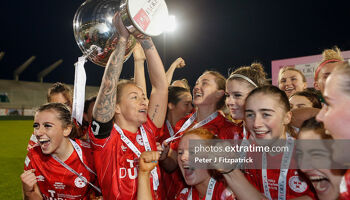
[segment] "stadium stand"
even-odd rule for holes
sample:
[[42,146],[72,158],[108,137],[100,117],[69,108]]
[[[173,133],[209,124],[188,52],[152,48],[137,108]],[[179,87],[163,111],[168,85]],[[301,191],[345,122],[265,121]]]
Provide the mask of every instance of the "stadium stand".
[[[0,94],[1,98],[0,105],[0,116],[16,115],[25,116],[32,116],[34,108],[46,102],[46,97],[48,88],[52,86],[52,83],[48,83],[30,82],[24,81],[4,80],[0,79]],[[98,87],[86,86],[86,90],[85,94],[86,98],[97,94],[98,90]],[[69,85],[70,86],[73,90],[73,85]]]

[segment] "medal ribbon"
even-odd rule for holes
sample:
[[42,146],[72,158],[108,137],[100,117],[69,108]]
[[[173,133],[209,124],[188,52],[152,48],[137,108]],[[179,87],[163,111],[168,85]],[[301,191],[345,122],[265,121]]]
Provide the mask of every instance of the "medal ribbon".
[[[114,124],[115,127],[117,131],[120,135],[121,136],[121,140],[135,153],[138,158],[140,157],[141,153],[137,148],[124,133],[120,127],[118,125]],[[142,125],[140,128],[140,129],[143,142],[146,151],[151,151],[151,148],[148,140],[147,135]],[[153,185],[154,190],[157,190],[159,185],[159,180],[157,172],[157,167],[155,167],[151,172],[152,175]]]
[[[211,200],[213,195],[214,190],[216,182],[217,181],[213,178],[210,178],[210,180],[207,188],[205,200]],[[192,186],[188,197],[187,200],[192,200]]]
[[[180,136],[176,136],[180,133],[186,130],[195,120],[197,116],[197,112],[195,112],[190,118],[186,120],[186,121],[182,126],[179,131],[172,136],[164,141],[168,143],[176,139],[182,137]],[[192,130],[201,127],[206,124],[213,120],[214,119],[218,116],[218,112],[216,111],[210,115],[206,118],[193,126],[190,130]]]
[[[64,167],[71,172],[78,176],[81,180],[90,185],[100,193],[102,193],[101,192],[100,188],[99,188],[90,182],[84,177],[77,172],[65,163],[62,161],[56,156],[51,154],[52,158],[54,159],[58,162]],[[87,170],[95,175],[97,174],[91,170],[83,161],[82,153],[82,149],[80,147],[77,143],[70,139],[70,141],[72,144],[74,149],[77,153],[80,160],[83,164]]]
[[[283,155],[281,163],[280,172],[278,183],[278,200],[285,200],[286,198],[286,179],[290,162],[292,156],[294,145],[294,140],[287,132],[287,139],[286,144],[288,148],[288,152],[284,152]],[[267,163],[266,152],[263,152],[262,157],[262,175],[264,191],[265,196],[269,199],[272,199],[271,196],[269,189],[268,183],[267,172]]]

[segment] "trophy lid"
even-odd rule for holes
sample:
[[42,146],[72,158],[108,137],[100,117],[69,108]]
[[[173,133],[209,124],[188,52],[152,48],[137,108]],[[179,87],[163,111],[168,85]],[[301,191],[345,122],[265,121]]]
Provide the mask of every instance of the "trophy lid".
[[158,36],[163,32],[167,22],[168,18],[168,9],[166,4],[164,0],[127,0],[127,9],[130,17],[134,25],[142,34],[150,36]]

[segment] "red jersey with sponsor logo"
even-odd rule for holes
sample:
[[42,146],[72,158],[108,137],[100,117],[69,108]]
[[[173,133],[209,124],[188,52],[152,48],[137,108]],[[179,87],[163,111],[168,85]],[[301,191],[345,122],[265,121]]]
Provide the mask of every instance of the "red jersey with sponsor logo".
[[[313,199],[317,199],[316,195],[313,191],[312,184],[305,178],[300,176],[297,170],[293,167],[295,169],[289,169],[287,173],[286,182],[286,199],[290,199],[306,195]],[[252,165],[257,162],[261,168],[262,157],[262,153],[254,153],[253,163],[250,167],[251,169],[245,169],[245,175],[249,182],[255,186],[260,192],[264,194],[263,178],[262,173],[262,169],[252,169]],[[279,187],[278,183],[280,175],[280,169],[267,169],[267,179],[270,194],[272,199],[278,199],[278,191]],[[271,162],[278,163],[279,167],[282,160],[283,154],[284,153],[280,153],[274,156],[270,156],[270,154],[266,153],[267,163]],[[296,160],[292,157],[289,166],[297,166]]]
[[[213,200],[234,200],[235,198],[234,194],[232,192],[228,187],[224,181],[217,181],[215,185],[213,194],[212,199]],[[198,192],[195,187],[191,187],[187,188],[183,188],[180,193],[179,192],[175,199],[178,200],[188,200],[190,194],[191,188],[192,190],[192,200],[204,200],[206,199],[206,195],[202,198],[200,198]]]
[[[82,180],[72,172],[67,169],[58,162],[50,155],[43,154],[40,146],[37,146],[30,149],[25,160],[24,170],[35,169],[35,174],[37,178],[37,183],[40,189],[40,191],[44,199],[89,199],[89,196],[92,191],[92,187],[87,183]],[[88,170],[81,161],[76,151],[74,151],[64,163],[66,164],[84,177],[90,182],[97,186],[95,182],[96,176],[89,171]],[[94,170],[92,153],[89,144],[76,139],[76,143],[82,148],[82,157],[85,164],[92,170]]]
[[350,170],[347,170],[343,177],[342,178],[340,185],[340,199],[343,200],[350,200]]
[[[99,183],[101,187],[103,198],[107,200],[117,199],[124,200],[129,200],[136,199],[137,195],[137,187],[138,165],[139,160],[137,155],[122,141],[120,135],[113,126],[111,133],[107,138],[101,139],[95,138],[95,137],[90,127],[89,132],[90,139],[93,147],[95,164]],[[159,130],[147,116],[147,122],[141,125],[144,127],[151,149],[157,151],[155,138]],[[123,131],[125,135],[136,147],[141,152],[145,151],[140,129],[135,134],[124,129]],[[153,192],[153,182],[151,176],[150,180],[153,199],[162,199],[162,183],[160,182],[157,192]],[[161,180],[161,176],[159,166],[157,166],[157,172],[159,180]]]
[[[201,127],[207,129],[217,136],[218,138],[223,139],[242,139],[243,137],[243,128],[233,123],[226,118],[220,114],[218,113],[217,117],[212,120],[206,124]],[[177,122],[175,128],[174,126],[174,130],[175,134],[178,130],[180,130],[183,124],[195,113],[193,112],[180,120]],[[178,139],[173,142],[172,143],[171,148],[177,150],[179,141],[181,139]],[[193,125],[199,123],[195,120],[189,128],[191,128]],[[179,133],[179,135],[183,135],[183,131],[182,133]]]

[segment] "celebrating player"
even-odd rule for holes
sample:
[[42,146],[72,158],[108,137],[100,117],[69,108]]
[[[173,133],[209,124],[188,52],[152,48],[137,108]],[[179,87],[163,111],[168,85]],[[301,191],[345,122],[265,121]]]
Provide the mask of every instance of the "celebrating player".
[[322,123],[316,121],[314,117],[313,118],[306,120],[301,127],[298,137],[299,142],[297,146],[297,151],[298,161],[300,168],[311,182],[316,190],[317,195],[320,200],[334,200],[338,199],[339,195],[339,187],[341,179],[345,172],[344,170],[338,169],[332,169],[332,152],[329,145],[325,145],[325,143],[332,141],[332,137],[326,134]]
[[320,63],[315,71],[314,81],[314,85],[315,89],[320,90],[322,94],[324,91],[326,81],[328,77],[332,72],[337,64],[342,61],[344,60],[338,47],[334,47],[333,49],[325,49],[322,53],[322,58],[321,63]]
[[[60,103],[64,104],[68,106],[71,111],[72,108],[72,100],[73,102],[72,93],[70,87],[62,83],[58,82],[56,82],[48,89],[47,96],[47,102],[52,103]],[[76,130],[70,135],[70,138],[80,138],[84,136],[84,135],[83,131],[75,120],[72,122],[76,125],[72,128]],[[27,150],[28,150],[38,145],[38,144],[37,140],[34,134],[32,134],[30,139],[28,143]]]
[[[317,120],[322,121],[324,124],[326,130],[332,135],[334,139],[350,139],[349,129],[350,131],[349,119],[350,121],[350,110],[347,109],[350,102],[350,81],[350,66],[349,62],[344,62],[339,64],[338,64],[330,76],[327,78],[323,95],[324,95],[325,102],[320,112],[317,116]],[[350,199],[350,171],[348,170],[345,175],[341,183],[341,193],[342,199]],[[336,161],[342,161],[347,160],[348,155],[343,152],[333,151],[333,159]]]
[[306,79],[303,73],[297,69],[296,68],[287,66],[288,67],[281,68],[279,72],[278,79],[278,87],[287,94],[288,98],[289,97],[295,93],[295,92],[302,91],[307,88],[307,84]]
[[202,127],[208,129],[220,139],[236,139],[243,138],[242,128],[229,121],[222,115],[218,114],[218,110],[224,106],[225,102],[225,95],[224,97],[226,80],[221,74],[215,71],[205,71],[198,79],[193,90],[193,103],[196,109],[196,110],[179,121],[174,128],[174,135],[164,141],[166,143],[172,142],[170,150],[166,159],[171,159],[171,161],[164,161],[168,163],[168,165],[161,165],[169,171],[176,169],[177,165],[177,148],[180,136],[187,130],[191,130]]
[[[157,140],[158,150],[162,151],[163,149],[160,144],[165,140],[170,137],[174,135],[174,128],[179,120],[184,117],[191,112],[193,108],[192,103],[192,96],[189,90],[183,87],[169,86],[168,91],[168,107],[167,112],[166,121],[161,129],[160,134],[160,138]],[[168,155],[174,157],[171,159],[165,159],[167,151],[163,151],[160,166],[168,166],[162,169],[162,175],[163,183],[168,187],[164,188],[167,199],[174,199],[175,196],[183,186],[184,182],[181,176],[181,171],[177,167],[176,163],[167,163],[172,162],[176,159],[176,155],[172,152]],[[174,169],[169,168],[169,166],[174,166]]]
[[203,126],[208,129],[218,137],[221,139],[227,139],[240,138],[242,134],[241,130],[242,129],[225,119],[222,115],[218,114],[218,110],[222,108],[225,104],[225,91],[226,79],[219,73],[215,71],[206,71],[200,76],[196,82],[195,86],[193,90],[193,103],[196,108],[196,110],[192,113],[179,121],[178,126],[179,127],[175,127],[175,133],[181,134],[185,130],[193,129],[198,128]]
[[[225,103],[230,112],[230,116],[234,123],[238,124],[239,126],[243,128],[244,112],[245,99],[248,95],[250,91],[259,86],[266,84],[266,74],[264,71],[263,66],[259,63],[252,63],[251,66],[243,66],[239,68],[232,72],[227,80],[226,85],[226,99]],[[243,132],[246,134],[246,131]],[[244,136],[247,138],[247,135]]]
[[92,153],[88,147],[82,146],[80,140],[73,140],[68,137],[72,131],[73,123],[71,119],[71,114],[69,108],[63,104],[59,103],[50,103],[41,106],[36,112],[33,125],[34,129],[34,134],[38,141],[39,145],[29,150],[25,162],[24,172],[21,176],[24,198],[27,199],[57,199],[61,198],[78,199],[89,199],[90,192],[92,187],[99,190],[93,183],[96,178],[93,166]]
[[[287,131],[287,126],[291,121],[290,105],[286,94],[275,86],[263,86],[253,90],[248,96],[246,100],[245,117],[245,121],[253,139],[259,145],[266,146],[270,146],[270,149],[278,143],[282,139],[286,141],[284,146],[288,147],[288,151],[282,152],[265,152],[256,155],[261,158],[254,162],[262,161],[261,169],[246,169],[247,177],[268,199],[290,199],[298,197],[309,197],[314,198],[314,194],[312,193],[308,184],[300,179],[298,172],[294,169],[288,169],[296,162],[292,159],[294,140]],[[268,169],[267,165],[271,163],[281,163],[279,169]]]
[[[93,145],[96,168],[104,199],[136,199],[138,170],[137,169],[139,158],[142,152],[151,150],[156,151],[156,140],[158,128],[163,125],[166,113],[168,89],[168,85],[165,75],[164,68],[153,42],[150,38],[139,39],[147,60],[150,79],[152,86],[152,90],[148,104],[144,91],[132,81],[119,81],[119,77],[122,69],[125,48],[129,34],[122,23],[121,19],[116,15],[114,19],[119,33],[119,41],[106,66],[101,85],[93,111],[93,118],[90,135]],[[162,186],[159,182],[160,178],[159,166],[151,172],[151,180],[152,195],[154,199],[161,199]]]
[[[212,139],[218,139],[215,135],[205,128],[199,128],[184,133],[180,141],[178,151],[178,159],[179,167],[188,186],[183,186],[179,193],[177,195],[175,199],[183,200],[192,199],[196,200],[203,199],[224,200],[235,199],[236,196],[239,199],[256,199],[260,200],[265,199],[246,179],[239,169],[231,170],[227,172],[220,170],[220,174],[214,170],[201,169],[197,169],[190,165],[189,160],[189,155],[191,151],[189,148],[189,141],[193,139],[196,140],[202,140],[204,144]],[[156,165],[151,161],[158,161],[159,157],[158,152],[145,152],[148,153],[140,157],[144,157],[140,163],[140,172],[138,194],[139,199],[150,199],[150,192],[148,188],[150,188],[146,181],[149,177],[149,171]]]

